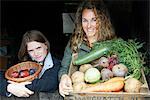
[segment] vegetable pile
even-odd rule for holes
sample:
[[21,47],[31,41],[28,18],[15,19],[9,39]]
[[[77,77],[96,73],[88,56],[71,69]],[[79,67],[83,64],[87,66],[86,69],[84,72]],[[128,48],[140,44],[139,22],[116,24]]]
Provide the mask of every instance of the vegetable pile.
[[[79,72],[81,72],[85,74],[83,75],[82,73],[82,86],[79,81],[75,83],[72,84],[77,87],[79,88],[75,91],[90,92],[115,92],[123,90],[123,91],[128,92],[140,92],[140,86],[143,84],[139,81],[141,77],[141,69],[143,66],[144,62],[144,58],[141,52],[137,51],[143,46],[143,43],[136,42],[136,40],[132,40],[124,41],[124,40],[120,38],[116,38],[116,39],[98,42],[95,43],[90,53],[87,54],[79,58],[75,59],[74,58],[73,64],[79,66]],[[132,89],[129,83],[131,83],[133,82],[136,88]],[[93,72],[93,68],[96,68],[97,70]],[[72,78],[73,83],[74,79]],[[115,80],[116,81],[111,81],[111,80]],[[138,84],[141,83],[140,85]]]
[[[128,75],[137,79],[139,79],[141,76],[141,69],[144,63],[143,56],[142,58],[142,53],[138,51],[143,45],[143,43],[136,42],[136,40],[132,40],[124,41],[123,39],[119,38],[115,39],[105,41],[97,42],[96,42],[93,47],[91,52],[89,53],[88,54],[76,59],[73,62],[74,65],[80,65],[91,62],[91,61],[96,60],[96,59],[101,57],[102,56],[107,56],[116,55],[117,57],[116,61],[115,59],[114,61],[115,57],[111,57],[108,62],[112,64],[109,64],[109,69],[112,69],[112,65],[113,66],[117,63],[121,63],[125,64],[128,68]],[[105,65],[108,65],[106,62]]]
[[143,62],[142,53],[137,50],[140,49],[143,45],[143,43],[140,44],[139,42],[136,42],[136,40],[132,40],[124,41],[123,39],[119,38],[117,39],[116,39],[100,42],[95,43],[95,47],[94,45],[93,50],[101,47],[109,47],[111,48],[111,52],[110,50],[109,55],[114,54],[116,54],[118,57],[119,63],[121,63],[125,64],[128,68],[128,75],[129,75],[137,79],[139,79],[141,76],[141,69],[143,66],[144,60]]

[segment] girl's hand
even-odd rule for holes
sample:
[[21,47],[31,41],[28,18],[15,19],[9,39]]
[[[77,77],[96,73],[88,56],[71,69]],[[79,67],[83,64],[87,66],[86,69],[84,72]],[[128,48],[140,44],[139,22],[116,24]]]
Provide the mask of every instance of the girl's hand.
[[26,82],[18,83],[10,81],[7,82],[11,83],[7,86],[7,91],[14,95],[18,97],[28,97],[33,94],[35,93],[24,86],[32,83],[30,82]]
[[59,84],[59,90],[60,96],[61,94],[64,98],[66,94],[67,95],[68,95],[70,94],[68,93],[73,91],[72,82],[69,76],[65,74],[65,76],[64,74],[61,78],[61,80]]

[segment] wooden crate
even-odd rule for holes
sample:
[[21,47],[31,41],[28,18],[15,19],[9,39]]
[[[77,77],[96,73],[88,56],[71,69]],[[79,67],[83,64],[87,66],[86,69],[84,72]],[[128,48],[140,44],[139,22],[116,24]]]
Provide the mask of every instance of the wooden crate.
[[[142,74],[142,76],[140,80],[143,84],[140,90],[140,93],[135,93],[119,92],[90,92],[86,93],[80,92],[73,92],[69,94],[69,95],[64,98],[66,100],[150,100],[150,92],[147,81],[146,82],[146,78],[143,70],[141,70]],[[72,63],[71,63],[68,75],[71,76],[72,74],[73,73],[78,70],[78,67],[77,66],[73,66]]]

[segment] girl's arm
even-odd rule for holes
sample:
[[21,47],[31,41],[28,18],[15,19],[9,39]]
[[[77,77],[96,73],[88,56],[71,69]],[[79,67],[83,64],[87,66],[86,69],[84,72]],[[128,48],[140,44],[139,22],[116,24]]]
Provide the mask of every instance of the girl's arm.
[[4,77],[4,72],[2,71],[0,71],[0,95],[6,96],[7,92],[7,87],[8,83],[6,79]]
[[11,95],[12,94],[18,97],[28,97],[33,94],[33,92],[26,88],[25,87],[26,84],[31,84],[27,82],[19,83],[12,82],[8,83],[9,82],[5,79],[4,74],[4,72],[0,71],[0,95],[10,97]]
[[32,84],[26,85],[27,88],[33,91],[38,92],[53,92],[57,89],[58,85],[58,73],[60,66],[60,62],[55,60],[54,61],[54,66],[51,68],[45,71],[41,78],[40,79],[38,78],[32,81]]

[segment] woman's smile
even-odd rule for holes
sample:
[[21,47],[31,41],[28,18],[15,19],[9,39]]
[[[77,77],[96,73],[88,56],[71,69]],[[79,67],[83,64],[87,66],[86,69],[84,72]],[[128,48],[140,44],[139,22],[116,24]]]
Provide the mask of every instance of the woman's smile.
[[87,37],[94,36],[96,33],[96,26],[97,28],[96,24],[97,22],[96,17],[92,9],[85,9],[82,14],[82,23],[83,29],[87,36]]
[[96,40],[97,41],[98,36],[97,31],[98,31],[97,28],[97,21],[94,11],[91,9],[84,9],[82,13],[82,26],[88,40],[90,46],[92,46],[92,42],[93,44]]

